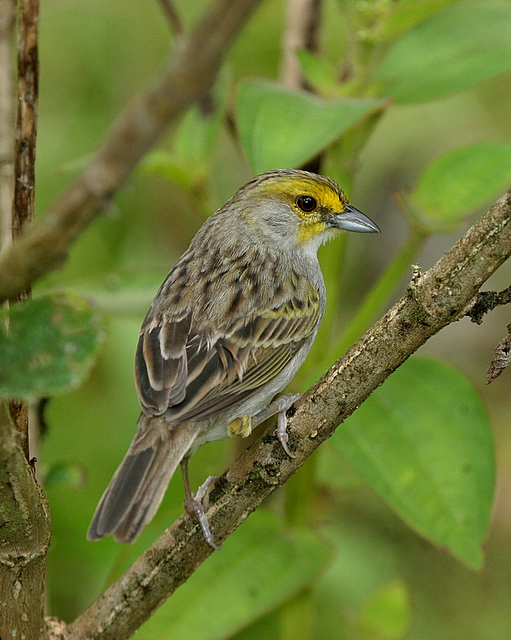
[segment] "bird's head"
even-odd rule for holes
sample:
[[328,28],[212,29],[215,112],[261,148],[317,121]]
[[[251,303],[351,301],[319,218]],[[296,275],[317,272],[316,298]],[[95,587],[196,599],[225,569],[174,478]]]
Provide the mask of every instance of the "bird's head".
[[246,185],[235,196],[243,217],[266,241],[283,250],[297,248],[315,252],[319,246],[336,234],[340,230],[360,232],[380,232],[378,226],[366,216],[348,203],[347,197],[342,190],[332,179],[304,171],[287,169],[279,169],[261,174]]

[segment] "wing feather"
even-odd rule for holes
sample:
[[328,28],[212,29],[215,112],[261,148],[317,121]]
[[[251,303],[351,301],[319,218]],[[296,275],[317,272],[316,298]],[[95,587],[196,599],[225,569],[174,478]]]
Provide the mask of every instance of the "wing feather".
[[144,412],[150,415],[162,415],[170,404],[178,404],[185,399],[188,374],[188,366],[186,354],[186,347],[192,316],[188,315],[171,323],[165,322],[142,332],[139,341],[136,356],[135,377],[140,399]]
[[163,415],[171,423],[203,419],[245,400],[280,373],[300,348],[313,334],[321,317],[319,291],[309,283],[302,285],[293,287],[292,295],[273,308],[268,308],[262,313],[252,313],[246,317],[240,316],[230,319],[230,323],[209,334],[203,332],[198,322],[194,322],[192,314],[175,318],[162,316],[158,325],[150,324],[144,327],[140,337],[136,361],[136,379],[142,408],[147,415]]

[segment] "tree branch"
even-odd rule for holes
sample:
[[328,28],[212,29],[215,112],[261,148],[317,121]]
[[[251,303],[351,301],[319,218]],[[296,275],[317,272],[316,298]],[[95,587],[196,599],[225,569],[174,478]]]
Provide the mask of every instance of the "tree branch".
[[14,195],[12,209],[12,236],[15,241],[25,226],[34,219],[36,137],[37,129],[38,71],[38,38],[39,0],[21,0],[19,4],[18,17],[18,83],[15,150],[15,178]]
[[[511,190],[481,218],[440,261],[424,274],[416,270],[404,296],[297,403],[295,413],[289,420],[290,447],[297,457],[292,459],[285,454],[272,429],[261,436],[214,485],[209,494],[208,518],[217,541],[223,541],[271,493],[288,479],[323,441],[397,368],[428,339],[447,325],[462,318],[473,304],[480,286],[511,254]],[[68,629],[71,640],[121,640],[130,636],[195,570],[213,552],[203,539],[199,525],[185,513],[86,611]]]
[[137,163],[162,134],[171,120],[193,103],[207,95],[214,83],[224,52],[243,24],[260,0],[216,0],[192,33],[178,39],[166,70],[147,91],[133,100],[115,124],[93,160],[43,219],[33,224],[12,247],[0,254],[0,302],[13,297],[40,277],[63,264],[71,243],[106,205],[116,190],[121,187]]
[[511,363],[511,322],[507,326],[508,333],[497,345],[494,350],[494,357],[488,369],[486,384],[492,383]]
[[300,88],[304,86],[303,77],[296,53],[299,49],[305,49],[316,53],[318,48],[321,5],[321,0],[288,0],[286,26],[283,42],[283,52],[281,74],[281,80],[284,85],[293,88]]
[[[16,240],[22,231],[34,218],[36,144],[37,126],[38,76],[39,67],[38,58],[38,38],[39,0],[20,0],[18,4],[18,80],[15,148],[14,193],[12,204],[11,228],[12,240]],[[29,457],[28,431],[29,427],[29,403],[20,399],[11,399],[9,403],[10,412],[18,430],[22,435],[21,445],[28,461]],[[30,297],[31,289],[28,285],[11,302],[19,302]]]
[[0,247],[7,247],[12,243],[11,224],[11,213],[14,183],[13,179],[14,173],[14,147],[13,143],[14,133],[14,73],[12,60],[13,56],[13,39],[16,10],[15,0],[0,0]]
[[160,0],[161,5],[164,13],[172,29],[175,34],[179,34],[183,33],[183,26],[179,15],[172,1],[173,0]]
[[0,505],[0,638],[28,638],[35,640],[46,638],[44,618],[46,556],[51,534],[49,513],[45,496],[36,482],[18,441],[19,437],[10,419],[6,406],[2,401],[0,408],[0,492],[2,498]]
[[483,316],[497,307],[511,303],[511,285],[504,290],[499,292],[491,291],[486,291],[479,293],[475,302],[471,309],[467,313],[467,314],[475,324],[481,324],[483,320]]

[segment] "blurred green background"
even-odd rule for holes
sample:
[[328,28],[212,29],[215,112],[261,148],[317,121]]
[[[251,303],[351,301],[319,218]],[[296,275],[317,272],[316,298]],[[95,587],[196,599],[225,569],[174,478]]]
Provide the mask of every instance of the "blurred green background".
[[[505,307],[490,314],[480,327],[465,319],[447,328],[420,349],[425,354],[440,356],[460,367],[476,387],[490,413],[496,445],[497,487],[484,571],[473,572],[411,531],[360,479],[346,461],[327,443],[293,480],[295,488],[285,488],[247,521],[197,573],[137,635],[142,638],[298,638],[504,640],[511,637],[511,402],[509,370],[490,386],[484,384],[494,346],[504,336],[510,313]],[[36,293],[51,289],[72,289],[90,297],[107,318],[107,338],[89,378],[80,389],[52,399],[45,412],[48,425],[39,456],[51,509],[53,536],[49,558],[48,612],[71,621],[183,511],[181,479],[174,477],[158,514],[133,547],[121,547],[109,539],[95,544],[85,541],[86,531],[95,506],[132,439],[139,410],[133,379],[133,360],[140,325],[157,288],[205,218],[253,175],[249,164],[227,125],[222,124],[207,168],[189,189],[150,170],[138,170],[102,215],[76,242],[64,267],[37,284]],[[42,5],[40,27],[40,87],[36,198],[36,215],[43,215],[91,154],[126,103],[165,63],[173,38],[157,1],[46,0]],[[365,293],[408,236],[408,224],[395,199],[396,190],[411,190],[427,165],[441,153],[479,141],[511,142],[511,75],[509,71],[450,95],[418,103],[396,104],[386,110],[358,157],[353,184],[347,186],[350,201],[376,221],[383,231],[379,238],[349,237],[341,279],[328,282],[342,292],[339,320],[346,324]],[[231,104],[237,79],[252,76],[278,79],[286,6],[282,0],[264,0],[230,51],[226,61],[227,105]],[[351,36],[345,12],[368,10],[382,13],[398,3],[327,0],[324,4],[321,52],[337,65]],[[191,463],[192,487],[211,474],[221,473],[246,443],[213,443],[196,453]],[[486,208],[482,206],[452,232],[431,236],[413,262],[427,270]],[[287,530],[286,492],[298,490],[313,507],[309,525]],[[193,24],[208,2],[175,2],[186,26]],[[489,282],[487,288],[502,289],[509,285],[511,267],[508,263]],[[158,148],[171,149],[175,124]],[[314,496],[306,496],[312,468],[314,472]],[[411,265],[398,293],[402,292],[411,275]],[[225,609],[225,620],[215,620],[218,611]],[[295,385],[306,382],[306,372]]]

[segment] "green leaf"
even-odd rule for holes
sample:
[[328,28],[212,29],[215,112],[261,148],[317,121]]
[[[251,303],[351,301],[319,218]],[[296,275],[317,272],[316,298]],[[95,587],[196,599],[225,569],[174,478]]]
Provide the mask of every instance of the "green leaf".
[[385,640],[399,640],[404,637],[408,630],[411,620],[411,606],[409,590],[404,580],[397,578],[378,590],[364,607],[361,613],[361,626],[371,631],[373,636]]
[[307,81],[317,92],[326,97],[334,97],[339,94],[340,83],[335,68],[326,60],[315,54],[307,50],[298,50],[296,53],[302,73]]
[[43,482],[45,489],[51,486],[65,486],[80,489],[85,488],[87,481],[87,470],[84,465],[78,463],[66,462],[60,462],[52,465],[49,470],[45,473]]
[[79,386],[91,368],[97,348],[103,338],[102,324],[99,315],[93,311],[86,300],[77,296],[55,294],[32,299],[0,313],[0,396],[28,398],[46,396],[64,392]]
[[397,370],[336,432],[331,441],[333,446],[346,458],[372,487],[411,527],[437,545],[445,548],[471,568],[480,569],[483,562],[483,544],[489,522],[494,486],[494,463],[492,438],[489,420],[481,400],[465,377],[451,365],[423,357],[414,357]]
[[187,190],[191,189],[195,177],[192,169],[184,164],[181,159],[171,152],[164,150],[154,150],[145,155],[137,167],[136,171],[144,174],[155,175],[159,176],[178,185]]
[[419,209],[423,215],[423,221],[428,227],[444,223],[454,223],[475,208],[485,203],[507,189],[511,184],[511,143],[480,143],[464,147],[443,155],[430,164],[419,180],[417,186],[410,196],[413,205]]
[[373,77],[374,81],[381,83],[383,93],[402,103],[429,100],[457,92],[511,69],[511,5],[489,2],[456,4],[415,27],[394,44]]
[[391,36],[398,35],[413,28],[416,24],[424,20],[433,14],[446,7],[455,3],[459,2],[459,0],[405,0],[394,4],[393,10],[385,21],[384,28],[385,35],[389,40]]
[[175,638],[182,640],[211,640],[229,637],[265,614],[275,609],[314,580],[324,568],[330,556],[327,546],[309,533],[284,531],[275,517],[260,509],[250,517],[238,531],[225,542],[221,552],[213,554],[137,633],[139,640],[161,640]]
[[297,167],[304,164],[364,117],[378,109],[384,104],[383,100],[350,98],[331,100],[323,100],[305,92],[291,90],[275,83],[253,80],[241,82],[237,90],[236,113],[238,126],[243,148],[255,172],[259,173],[270,169],[288,167]]
[[178,127],[174,137],[172,151],[156,150],[147,154],[138,166],[138,171],[160,176],[188,190],[193,189],[197,182],[203,180],[206,174],[216,142],[225,111],[225,105],[228,83],[227,73],[224,69],[220,74],[220,78],[209,95],[199,103],[192,106],[187,112]]
[[208,97],[190,108],[179,127],[174,142],[174,149],[176,154],[181,161],[188,166],[203,169],[210,159],[217,137],[220,126],[224,116],[226,95],[228,85],[225,67],[221,73],[218,81]]

